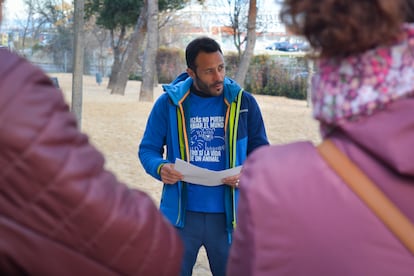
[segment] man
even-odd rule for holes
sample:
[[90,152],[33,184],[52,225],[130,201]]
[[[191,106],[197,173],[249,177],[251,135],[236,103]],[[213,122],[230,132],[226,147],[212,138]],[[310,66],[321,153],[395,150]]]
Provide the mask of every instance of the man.
[[[186,47],[187,72],[182,74],[170,84],[164,86],[165,93],[156,101],[149,117],[144,135],[139,148],[139,158],[146,172],[164,183],[160,209],[178,230],[184,242],[185,252],[181,275],[191,275],[200,246],[205,247],[213,275],[225,275],[226,264],[233,230],[236,225],[239,174],[227,177],[215,186],[205,186],[182,181],[183,175],[174,169],[175,159],[179,158],[199,167],[217,171],[239,166],[252,151],[268,142],[260,110],[254,98],[235,82],[225,76],[225,66],[223,54],[217,42],[205,36],[194,40]],[[166,145],[166,160],[162,157]]]
[[[4,49],[0,49],[0,239],[0,275],[178,275],[183,251],[180,238],[175,230],[159,211],[149,196],[139,191],[131,189],[117,180],[114,175],[104,169],[104,158],[89,142],[87,137],[77,129],[75,118],[64,101],[62,94],[42,71],[22,58]],[[1,14],[2,0],[0,0],[0,20]]]

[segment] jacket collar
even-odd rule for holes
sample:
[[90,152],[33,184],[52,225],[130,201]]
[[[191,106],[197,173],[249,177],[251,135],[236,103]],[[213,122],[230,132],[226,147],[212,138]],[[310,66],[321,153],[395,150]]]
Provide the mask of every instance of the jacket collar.
[[[189,73],[184,72],[177,77],[174,81],[169,84],[163,85],[163,90],[167,93],[174,104],[178,105],[181,100],[187,95],[190,88],[193,82],[192,78],[187,74]],[[238,93],[242,88],[233,80],[231,78],[225,77],[224,82],[223,89],[224,97],[229,103],[233,102],[236,98]]]

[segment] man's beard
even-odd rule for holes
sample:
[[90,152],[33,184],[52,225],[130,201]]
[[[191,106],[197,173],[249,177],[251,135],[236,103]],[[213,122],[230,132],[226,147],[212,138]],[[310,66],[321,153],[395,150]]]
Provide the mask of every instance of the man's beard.
[[223,82],[216,82],[214,83],[210,86],[204,82],[199,78],[197,74],[195,74],[195,78],[194,81],[198,90],[204,94],[211,96],[215,96],[219,95],[218,92],[219,91],[215,91],[218,93],[212,93],[211,91],[212,87],[218,84],[223,84]]

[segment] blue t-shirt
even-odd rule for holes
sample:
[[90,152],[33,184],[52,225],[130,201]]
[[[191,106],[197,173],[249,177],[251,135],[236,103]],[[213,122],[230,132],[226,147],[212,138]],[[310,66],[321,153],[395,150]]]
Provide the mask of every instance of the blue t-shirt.
[[[223,95],[215,97],[201,97],[192,93],[189,95],[189,120],[190,158],[190,163],[197,166],[211,170],[219,171],[226,169],[225,142],[225,132],[224,128],[225,114],[226,107],[224,103]],[[201,212],[215,213],[224,212],[224,185],[214,186],[207,186],[192,184],[188,184],[188,193],[187,210]]]

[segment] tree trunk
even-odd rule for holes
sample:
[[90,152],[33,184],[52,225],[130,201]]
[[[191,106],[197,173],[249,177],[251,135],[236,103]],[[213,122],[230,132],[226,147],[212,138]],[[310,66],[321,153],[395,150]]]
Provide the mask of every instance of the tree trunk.
[[108,83],[107,88],[112,90],[117,82],[120,70],[121,70],[121,55],[119,49],[114,49],[114,61],[111,67],[111,72]]
[[123,59],[123,56],[121,51],[121,47],[124,43],[124,41],[126,33],[126,29],[124,27],[121,29],[121,33],[118,38],[118,40],[115,44],[115,39],[114,37],[115,35],[113,30],[111,30],[111,46],[113,50],[114,57],[114,61],[112,66],[111,68],[111,72],[107,88],[112,90],[114,86],[117,82],[121,68]]
[[139,101],[153,101],[154,84],[155,80],[156,70],[156,58],[158,46],[158,0],[154,0],[152,1],[148,1],[147,29],[147,43],[144,56],[143,71],[143,77],[140,94]]
[[244,51],[236,74],[235,79],[241,86],[244,86],[244,83],[250,62],[253,55],[256,41],[256,27],[257,9],[256,0],[250,0],[249,3],[248,24],[247,39],[245,51]]
[[117,81],[118,79],[119,70],[121,69],[121,61],[120,54],[115,52],[119,52],[118,50],[114,50],[114,63],[112,63],[111,70],[111,74],[109,77],[108,85],[107,87],[108,89],[112,89]]
[[306,95],[307,102],[307,106],[310,107],[312,106],[312,76],[314,72],[314,61],[311,59],[307,59],[307,69],[308,73],[306,81],[307,83],[307,97]]
[[135,27],[134,32],[132,35],[131,40],[128,44],[128,46],[126,54],[118,74],[117,79],[112,88],[111,94],[115,94],[124,95],[126,86],[128,81],[129,74],[135,62],[137,61],[139,52],[139,45],[142,44],[145,37],[146,29],[147,2],[145,1],[138,18]]
[[84,19],[84,0],[75,0],[74,3],[74,53],[73,64],[72,91],[72,112],[75,114],[79,128],[81,128],[82,108],[83,81],[84,59],[84,37],[83,33]]

